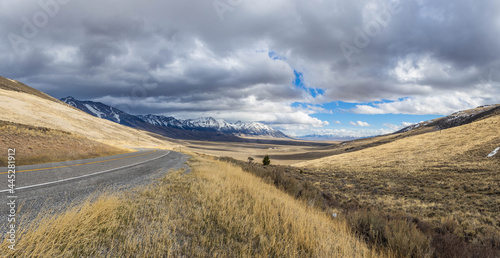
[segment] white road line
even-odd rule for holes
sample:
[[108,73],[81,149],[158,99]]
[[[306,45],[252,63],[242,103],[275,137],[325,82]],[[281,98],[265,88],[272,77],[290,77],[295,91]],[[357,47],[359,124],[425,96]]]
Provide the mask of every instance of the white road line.
[[[84,175],[54,181],[43,183],[15,188],[15,190],[27,189],[30,188],[47,185],[54,184],[67,181],[83,178],[96,175],[105,173],[117,170],[134,166],[148,162],[154,160],[167,156],[170,152],[169,150],[167,153],[161,156],[148,160],[128,165],[120,167],[102,171]],[[0,193],[10,191],[10,189],[6,189],[8,190],[0,190]]]

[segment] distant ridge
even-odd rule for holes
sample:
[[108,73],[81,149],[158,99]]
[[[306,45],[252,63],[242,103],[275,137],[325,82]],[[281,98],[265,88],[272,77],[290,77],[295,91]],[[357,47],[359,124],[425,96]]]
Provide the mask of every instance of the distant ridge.
[[65,98],[60,99],[61,101],[94,116],[112,121],[113,122],[132,127],[138,128],[146,126],[144,121],[137,117],[124,112],[120,110],[104,104],[99,102],[87,101],[80,101],[70,96]]
[[500,104],[494,104],[488,105],[480,106],[474,109],[465,110],[456,112],[448,116],[414,124],[395,132],[394,134],[398,134],[407,132],[418,133],[424,133],[430,131],[442,130],[454,127],[459,126],[483,119],[487,118],[494,115],[500,115]]
[[149,123],[160,126],[189,130],[210,131],[218,131],[226,134],[239,135],[262,136],[271,136],[277,138],[290,138],[280,131],[276,130],[269,126],[258,122],[246,123],[239,121],[235,123],[229,123],[221,119],[215,119],[211,117],[205,117],[194,119],[181,120],[173,117],[160,116],[156,115],[144,115],[146,116],[139,115],[138,117]]
[[81,101],[69,96],[60,100],[63,102],[94,116],[105,119],[124,125],[145,130],[163,135],[169,137],[184,139],[194,139],[215,140],[219,137],[221,140],[240,141],[236,136],[246,135],[255,136],[269,136],[277,138],[290,138],[282,132],[264,124],[255,122],[251,123],[244,123],[240,121],[233,123],[229,123],[223,120],[210,117],[193,119],[181,120],[175,118],[158,115],[142,115],[136,116],[129,114],[110,106],[99,102],[87,101]]

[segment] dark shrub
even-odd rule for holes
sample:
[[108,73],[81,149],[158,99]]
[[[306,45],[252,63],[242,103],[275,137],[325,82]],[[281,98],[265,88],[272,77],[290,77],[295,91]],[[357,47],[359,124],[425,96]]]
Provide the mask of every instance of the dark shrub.
[[263,159],[263,165],[270,165],[271,161],[269,155],[265,155]]

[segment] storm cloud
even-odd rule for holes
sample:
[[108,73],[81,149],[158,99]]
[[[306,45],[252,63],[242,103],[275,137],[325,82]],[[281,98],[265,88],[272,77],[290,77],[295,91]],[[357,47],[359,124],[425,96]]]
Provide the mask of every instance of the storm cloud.
[[[57,97],[73,96],[79,99],[91,99],[117,106],[133,114],[155,113],[187,118],[208,115],[233,121],[263,121],[287,129],[306,126],[321,127],[329,123],[309,116],[319,111],[314,109],[294,108],[293,103],[307,103],[315,105],[337,101],[361,103],[390,100],[381,104],[360,104],[350,111],[365,114],[399,113],[404,114],[445,114],[461,109],[500,102],[500,37],[500,2],[496,0],[472,1],[422,0],[378,1],[303,0],[249,1],[202,0],[182,1],[175,0],[157,1],[108,0],[100,1],[60,0],[23,1],[5,0],[0,3],[0,70],[2,76],[19,80]],[[302,74],[302,87],[294,86],[297,71]],[[310,94],[315,89],[322,94]]]

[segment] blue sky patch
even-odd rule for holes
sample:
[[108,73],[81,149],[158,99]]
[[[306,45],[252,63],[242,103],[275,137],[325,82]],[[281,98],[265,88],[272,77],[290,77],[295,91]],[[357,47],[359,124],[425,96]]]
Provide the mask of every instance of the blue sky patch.
[[278,55],[277,53],[273,51],[269,51],[268,54],[271,59],[276,60],[281,60],[286,61],[286,57]]
[[304,82],[304,80],[303,73],[299,72],[296,70],[294,70],[294,74],[295,78],[293,82],[294,85],[298,88],[303,90],[307,92],[314,98],[316,98],[316,97],[324,94],[325,92],[325,90],[320,88],[309,87],[308,88]]
[[[334,129],[357,130],[391,130],[395,131],[395,128],[401,129],[411,123],[413,124],[441,117],[440,115],[420,115],[398,114],[361,114],[353,113],[349,111],[357,105],[368,105],[373,106],[378,103],[382,103],[393,102],[389,100],[381,100],[383,101],[359,103],[352,103],[339,101],[316,105],[313,105],[323,110],[324,111],[315,111],[317,112],[309,115],[322,121],[326,121],[330,124],[321,128],[322,129]],[[311,106],[307,103],[296,102],[291,105],[292,107],[297,108],[307,109]]]

